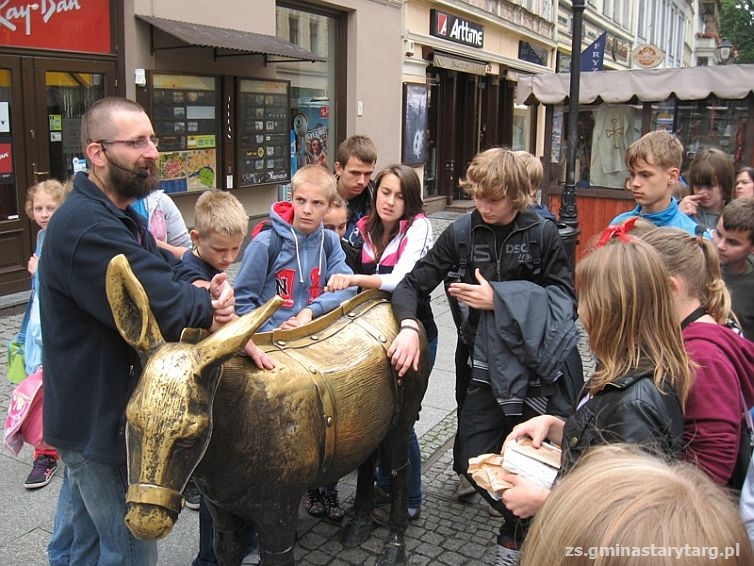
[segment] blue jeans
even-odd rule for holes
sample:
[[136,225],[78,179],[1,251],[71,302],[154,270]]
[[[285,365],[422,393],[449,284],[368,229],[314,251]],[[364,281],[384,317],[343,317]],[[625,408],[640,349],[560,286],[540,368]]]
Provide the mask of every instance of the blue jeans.
[[126,466],[107,465],[87,459],[79,452],[60,449],[60,455],[66,467],[62,488],[59,495],[52,537],[48,547],[48,554],[51,565],[64,564],[108,566],[149,566],[157,563],[157,542],[138,540],[125,525],[127,478]]
[[[409,460],[410,468],[408,500],[408,507],[412,509],[420,508],[422,500],[421,469],[421,452],[414,426],[409,433]],[[392,477],[389,471],[378,458],[377,466],[376,479],[377,486],[387,493],[392,493]],[[430,372],[433,367],[436,357],[437,347],[438,343],[436,337],[428,343],[428,350],[430,366]]]
[[58,503],[54,520],[52,535],[48,544],[47,551],[50,566],[67,566],[72,563],[87,563],[87,557],[91,555],[88,561],[95,561],[98,554],[96,548],[93,555],[91,549],[81,549],[79,555],[72,560],[71,551],[73,546],[74,530],[71,518],[74,516],[71,506],[70,487],[67,468],[63,469],[63,481],[59,492]]

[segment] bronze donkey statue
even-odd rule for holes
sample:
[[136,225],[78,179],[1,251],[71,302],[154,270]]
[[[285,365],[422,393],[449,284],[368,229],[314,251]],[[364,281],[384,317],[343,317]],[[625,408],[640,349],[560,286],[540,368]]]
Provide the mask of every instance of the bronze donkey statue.
[[274,370],[259,370],[248,357],[239,355],[247,341],[278,306],[278,297],[202,339],[200,330],[185,330],[179,343],[165,343],[149,306],[147,296],[123,256],[115,257],[107,270],[107,293],[117,326],[124,339],[141,354],[144,369],[127,408],[127,437],[129,483],[127,525],[139,538],[156,539],[168,535],[182,507],[182,492],[192,473],[214,520],[215,552],[220,565],[240,565],[246,550],[245,520],[251,519],[259,526],[263,565],[293,565],[295,533],[300,499],[306,489],[334,481],[359,467],[353,517],[341,531],[341,541],[348,546],[362,544],[372,531],[374,463],[378,446],[395,478],[388,539],[384,544],[378,565],[403,565],[406,561],[404,535],[407,525],[408,460],[408,433],[418,414],[429,376],[425,334],[420,332],[424,351],[419,370],[399,379],[385,352],[399,330],[386,294],[375,292],[363,293],[342,305],[339,309],[299,329],[255,334],[254,341],[278,364]]

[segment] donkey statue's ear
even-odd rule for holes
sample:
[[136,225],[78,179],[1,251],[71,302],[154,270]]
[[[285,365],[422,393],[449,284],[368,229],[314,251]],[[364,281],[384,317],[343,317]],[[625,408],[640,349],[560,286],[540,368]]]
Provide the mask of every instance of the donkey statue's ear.
[[283,304],[283,300],[280,296],[275,295],[260,307],[227,324],[203,340],[196,346],[195,353],[199,367],[204,367],[221,362],[232,355],[241,353],[246,344],[260,326]]
[[108,266],[106,277],[106,292],[114,317],[116,327],[126,342],[139,352],[146,353],[165,343],[154,316],[150,308],[147,296],[142,286],[131,269],[127,259],[122,253],[112,259]]

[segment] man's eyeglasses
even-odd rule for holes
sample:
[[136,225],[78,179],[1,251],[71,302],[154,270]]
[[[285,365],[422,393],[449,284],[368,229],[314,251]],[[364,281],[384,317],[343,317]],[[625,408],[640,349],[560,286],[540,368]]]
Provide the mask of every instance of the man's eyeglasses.
[[150,142],[157,148],[159,144],[159,139],[157,136],[141,137],[129,140],[96,140],[96,142],[104,146],[108,144],[127,144],[136,149],[145,149]]

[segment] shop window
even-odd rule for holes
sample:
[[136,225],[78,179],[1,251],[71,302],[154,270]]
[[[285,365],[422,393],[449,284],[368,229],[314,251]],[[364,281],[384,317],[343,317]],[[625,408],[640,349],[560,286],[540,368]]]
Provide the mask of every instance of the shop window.
[[[310,11],[296,6],[277,5],[278,36],[326,59],[326,62],[286,62],[276,64],[276,77],[290,83],[289,109],[291,118],[290,129],[291,175],[301,166],[311,163],[319,163],[329,168],[333,167],[337,142],[334,138],[336,130],[335,113],[336,70],[339,58],[336,47],[338,43],[338,17],[336,13]],[[284,23],[294,18],[299,21],[297,37],[289,36],[290,30]]]
[[160,140],[159,147],[160,156],[158,168],[161,181],[160,188],[169,193],[203,190],[217,188],[218,155],[217,138],[219,131],[219,102],[217,81],[215,77],[154,73],[152,79],[151,108],[155,131]]
[[[11,123],[11,72],[7,69],[0,69],[0,221],[15,220],[19,218],[19,210],[15,185],[14,152]],[[16,132],[21,128],[15,128]]]
[[514,105],[512,135],[512,149],[517,150],[531,151],[531,131],[533,107],[517,104]]
[[674,119],[674,131],[685,147],[683,170],[687,169],[689,163],[699,149],[710,146],[719,148],[728,154],[737,167],[752,163],[752,131],[754,131],[754,120],[750,117],[749,100],[723,100],[712,97],[699,101],[673,101],[652,106],[653,121],[655,116],[671,114]]
[[[580,110],[577,123],[575,176],[577,187],[594,187],[623,188],[628,174],[624,159],[627,147],[641,136],[641,106],[604,104],[592,108]],[[568,113],[563,106],[554,110],[551,158],[552,169],[559,184],[565,183],[568,149]]]

